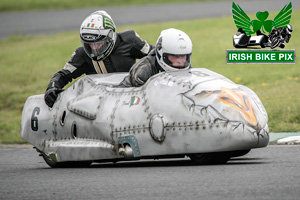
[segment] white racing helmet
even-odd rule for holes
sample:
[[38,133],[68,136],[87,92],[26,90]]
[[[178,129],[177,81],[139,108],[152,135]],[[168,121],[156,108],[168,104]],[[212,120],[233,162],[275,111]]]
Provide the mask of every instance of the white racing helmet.
[[[175,28],[171,28],[162,31],[157,41],[156,46],[156,59],[159,64],[163,70],[168,71],[174,71],[179,70],[186,69],[190,68],[191,64],[192,47],[192,43],[191,40],[187,34],[180,30],[174,29]],[[185,60],[184,65],[179,67],[174,65],[169,59],[170,56],[184,56]]]
[[115,44],[116,40],[116,27],[112,19],[109,14],[104,11],[96,11],[90,15],[85,19],[81,25],[80,32],[80,38],[83,45],[84,49],[88,56],[94,60],[100,61],[108,57],[112,50]]
[[293,26],[290,24],[289,23],[286,27],[287,33],[291,34],[291,33],[293,30]]

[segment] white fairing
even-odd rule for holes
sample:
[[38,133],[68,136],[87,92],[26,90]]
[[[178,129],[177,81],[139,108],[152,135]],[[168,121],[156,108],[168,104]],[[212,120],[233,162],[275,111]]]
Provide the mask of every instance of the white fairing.
[[21,126],[21,137],[47,155],[55,155],[57,161],[101,160],[123,158],[118,149],[128,144],[133,148],[133,158],[153,156],[243,150],[268,146],[269,138],[268,120],[267,114],[261,102],[254,92],[245,86],[237,85],[221,75],[206,69],[202,68],[175,72],[162,72],[150,78],[144,86],[137,88],[115,88],[110,85],[116,85],[125,77],[126,73],[84,76],[60,95],[51,110],[45,105],[43,95],[30,96],[27,100],[23,110]]
[[260,44],[260,43],[264,36],[260,35],[261,36],[251,36],[249,43],[250,44],[256,44],[256,45]]
[[245,34],[241,34],[237,35],[234,35],[233,38],[234,45],[240,44],[239,43],[241,39],[244,35]]
[[240,35],[235,35],[233,36],[233,40],[234,46],[242,46],[246,47],[249,46],[260,45],[262,42],[265,36],[263,35],[255,36],[251,36],[250,39],[247,38],[247,41],[243,41],[242,43],[242,39],[246,40],[245,37],[247,36],[244,34],[238,34]]

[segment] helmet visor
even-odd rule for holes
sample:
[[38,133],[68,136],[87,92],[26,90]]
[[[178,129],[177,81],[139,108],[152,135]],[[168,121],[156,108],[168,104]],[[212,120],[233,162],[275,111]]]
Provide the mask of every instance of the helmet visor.
[[107,50],[111,45],[112,44],[112,40],[110,38],[106,37],[105,38],[99,41],[93,42],[88,42],[84,41],[84,47],[86,51],[87,55],[88,53],[91,58],[97,58],[102,56]]
[[99,60],[104,58],[104,57],[108,56],[108,50],[112,48],[114,45],[113,35],[113,31],[111,30],[101,30],[101,34],[96,34],[93,30],[93,32],[86,33],[82,33],[80,38],[83,45],[85,51],[88,55],[90,57],[95,60]]
[[178,55],[172,54],[164,53],[163,58],[165,63],[167,64],[173,68],[180,69],[185,69],[189,67],[190,65],[190,56],[191,54]]

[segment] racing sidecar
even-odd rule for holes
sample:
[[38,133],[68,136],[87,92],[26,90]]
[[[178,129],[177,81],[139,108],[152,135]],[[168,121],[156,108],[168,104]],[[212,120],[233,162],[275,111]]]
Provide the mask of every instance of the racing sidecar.
[[219,74],[204,68],[195,68],[184,71],[172,72],[162,72],[150,78],[142,87],[132,88],[124,88],[116,87],[128,73],[116,73],[100,75],[88,75],[81,78],[60,94],[52,109],[44,103],[44,94],[28,97],[23,109],[20,132],[23,139],[32,144],[43,157],[47,164],[52,167],[64,167],[85,166],[95,162],[114,162],[128,160],[190,157],[194,161],[200,164],[216,164],[225,163],[233,156],[240,156],[255,148],[266,147],[269,141],[268,116],[261,102],[255,93],[247,87],[236,84]]
[[255,36],[248,36],[244,33],[242,33],[238,32],[237,34],[233,36],[233,46],[236,48],[246,48],[252,46],[259,46],[262,48],[266,48],[264,47],[268,46],[268,36],[262,34]]

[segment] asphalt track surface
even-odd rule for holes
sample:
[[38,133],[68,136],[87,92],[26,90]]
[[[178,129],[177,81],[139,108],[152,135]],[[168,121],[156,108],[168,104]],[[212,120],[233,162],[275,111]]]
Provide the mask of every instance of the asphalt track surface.
[[[115,7],[97,7],[81,9],[46,11],[26,12],[18,12],[0,13],[0,39],[4,39],[10,36],[50,34],[74,30],[78,30],[84,18],[96,10],[106,10],[113,18],[117,26],[134,24],[138,24],[169,21],[197,19],[206,18],[228,16],[232,16],[232,1],[222,1],[220,2],[182,3],[178,4],[155,5],[141,6]],[[261,11],[280,11],[287,3],[292,2],[293,9],[300,8],[300,0],[244,0],[242,1],[236,1],[247,14],[254,13]]]
[[183,199],[192,200],[207,199],[212,200],[216,199],[227,200],[283,200],[299,200],[300,192],[300,175],[299,171],[300,161],[300,145],[270,145],[265,148],[251,150],[246,156],[234,158],[224,165],[213,165],[205,166],[195,165],[188,159],[146,160],[127,162],[94,164],[87,168],[78,168],[56,169],[49,168],[35,150],[29,147],[13,148],[0,148],[0,199],[10,200],[21,199],[49,199],[53,200],[58,199],[70,200],[81,199],[95,199],[150,200],[156,199],[161,200],[172,200]]

